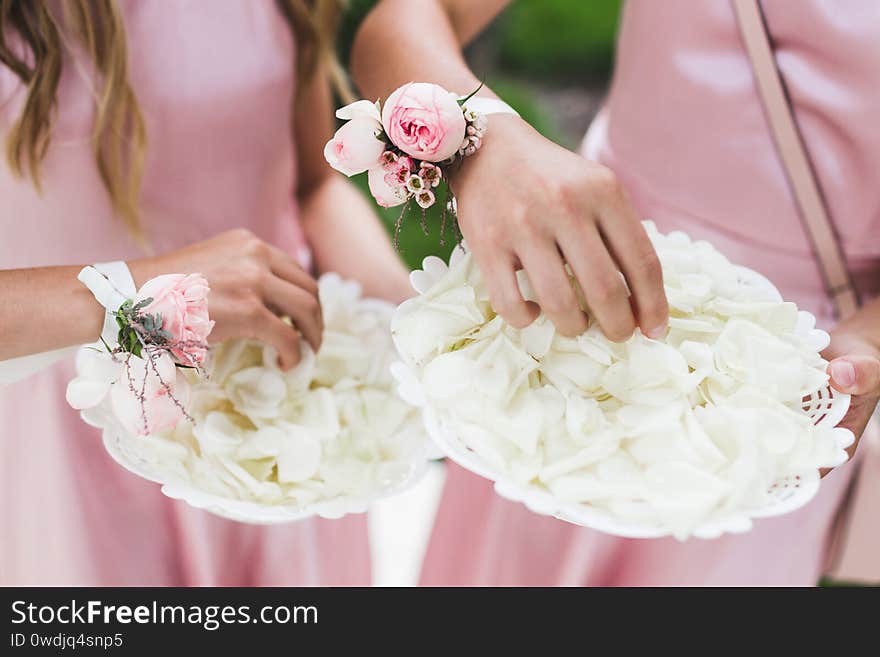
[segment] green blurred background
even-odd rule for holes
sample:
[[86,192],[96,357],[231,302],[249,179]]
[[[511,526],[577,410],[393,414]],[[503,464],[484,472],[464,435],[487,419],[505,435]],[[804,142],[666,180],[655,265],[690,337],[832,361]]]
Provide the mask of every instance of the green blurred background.
[[[577,146],[602,99],[611,71],[621,0],[514,0],[507,9],[467,50],[468,61],[475,72],[542,134],[569,148]],[[422,233],[416,211],[412,212],[404,223],[400,236],[400,253],[412,269],[419,266],[423,258],[432,253],[446,258],[456,242],[454,233],[448,229],[445,247],[439,243],[439,202],[428,213],[429,236]],[[390,233],[401,208],[379,209]],[[355,178],[359,187],[367,193],[366,174]],[[442,190],[437,198],[445,198]]]

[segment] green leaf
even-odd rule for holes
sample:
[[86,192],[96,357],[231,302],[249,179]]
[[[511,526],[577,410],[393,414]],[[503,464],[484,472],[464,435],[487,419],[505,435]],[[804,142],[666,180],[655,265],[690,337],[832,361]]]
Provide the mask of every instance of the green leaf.
[[153,302],[154,299],[151,296],[142,300],[135,305],[132,310],[136,312],[141,310]]
[[462,98],[457,101],[460,106],[462,106],[472,97],[481,90],[485,83],[481,82],[479,86],[473,91],[469,94],[463,98]]

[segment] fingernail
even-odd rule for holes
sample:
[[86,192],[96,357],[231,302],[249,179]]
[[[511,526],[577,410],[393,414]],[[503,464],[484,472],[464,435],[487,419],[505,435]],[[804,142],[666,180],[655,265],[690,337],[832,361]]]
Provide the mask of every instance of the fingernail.
[[843,387],[848,388],[854,386],[856,382],[856,373],[853,364],[844,360],[836,360],[831,363],[830,368],[830,372],[833,380]]
[[664,337],[666,333],[667,329],[666,323],[652,329],[647,332],[647,337],[654,339],[660,339]]

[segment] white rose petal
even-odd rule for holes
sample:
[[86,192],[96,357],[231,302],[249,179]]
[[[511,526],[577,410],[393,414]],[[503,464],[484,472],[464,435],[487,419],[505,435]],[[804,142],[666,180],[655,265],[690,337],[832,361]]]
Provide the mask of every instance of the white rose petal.
[[311,478],[318,470],[321,460],[321,442],[307,431],[289,424],[283,429],[284,436],[279,445],[280,451],[277,457],[278,477],[279,481],[285,483],[298,482]]
[[[201,453],[207,455],[232,454],[238,446],[242,444],[244,437],[244,430],[230,414],[219,412],[211,412],[203,420],[193,427],[192,432],[198,442]],[[253,458],[251,455],[246,458]]]
[[110,382],[102,380],[94,380],[83,377],[75,377],[68,385],[66,392],[66,400],[71,407],[77,410],[90,409],[100,404],[106,397],[110,389]]
[[284,378],[279,372],[261,367],[252,367],[237,371],[228,378],[225,387],[230,400],[238,412],[248,417],[261,419],[279,417],[282,402],[286,397],[287,388]]

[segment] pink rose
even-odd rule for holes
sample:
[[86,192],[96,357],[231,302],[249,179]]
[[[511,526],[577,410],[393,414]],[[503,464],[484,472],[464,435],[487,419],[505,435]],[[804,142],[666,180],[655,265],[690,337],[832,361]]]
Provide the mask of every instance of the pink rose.
[[438,162],[448,159],[456,153],[465,135],[466,121],[455,96],[438,85],[426,83],[409,83],[393,92],[386,102],[382,112],[382,122],[387,136],[398,148],[417,159]]
[[171,349],[172,353],[179,363],[185,365],[199,364],[203,362],[206,355],[205,343],[215,323],[209,319],[207,299],[210,290],[207,280],[199,274],[171,274],[159,276],[150,280],[142,286],[135,299],[135,303],[148,298],[153,300],[140,312],[151,315],[160,314],[163,319],[162,329],[170,333],[172,341],[180,345]]
[[[185,414],[175,402],[175,398],[184,408],[189,402],[189,386],[184,376],[178,376],[178,371],[170,357],[166,353],[155,356],[155,371],[147,360],[130,355],[128,373],[123,369],[121,377],[111,386],[110,399],[114,415],[127,431],[136,435],[153,435],[174,427]],[[144,396],[143,406],[137,396],[143,387]],[[168,384],[168,388],[163,385],[163,381]]]
[[400,205],[407,201],[408,193],[405,186],[400,184],[389,184],[389,180],[396,183],[397,178],[397,174],[388,172],[379,165],[368,170],[368,180],[370,192],[379,205],[386,208]]
[[381,130],[381,125],[373,119],[359,116],[341,126],[334,136],[326,145],[324,151],[325,159],[333,168],[347,176],[352,176],[363,172],[377,163],[385,148],[385,143],[376,136]]

